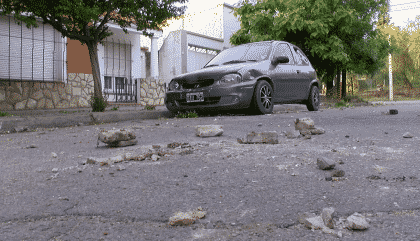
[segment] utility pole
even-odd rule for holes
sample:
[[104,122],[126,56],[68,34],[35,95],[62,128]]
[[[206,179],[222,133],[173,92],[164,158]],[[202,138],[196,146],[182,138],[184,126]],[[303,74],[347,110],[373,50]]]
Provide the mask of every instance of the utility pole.
[[[392,101],[393,99],[393,90],[392,73],[392,56],[390,52],[389,54],[389,100]],[[389,41],[390,39],[390,34],[389,36]]]

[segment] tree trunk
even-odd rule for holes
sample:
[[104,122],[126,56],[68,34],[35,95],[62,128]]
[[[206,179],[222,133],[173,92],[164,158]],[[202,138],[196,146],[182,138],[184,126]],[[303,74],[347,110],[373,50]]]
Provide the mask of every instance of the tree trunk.
[[91,65],[93,78],[94,84],[94,96],[98,98],[103,99],[101,84],[100,73],[100,69],[99,65],[97,47],[97,43],[87,43],[87,47],[88,47]]
[[344,98],[346,97],[346,70],[345,67],[342,71],[342,84],[341,97]]
[[335,92],[338,99],[340,96],[340,88],[341,76],[341,72],[339,68],[337,70],[337,76],[336,80],[337,79],[335,88]]
[[327,72],[324,77],[325,79],[326,87],[327,89],[326,94],[327,98],[331,98],[333,95],[333,90],[334,86],[333,85],[333,81],[335,74],[335,69],[333,68],[329,68],[328,67]]

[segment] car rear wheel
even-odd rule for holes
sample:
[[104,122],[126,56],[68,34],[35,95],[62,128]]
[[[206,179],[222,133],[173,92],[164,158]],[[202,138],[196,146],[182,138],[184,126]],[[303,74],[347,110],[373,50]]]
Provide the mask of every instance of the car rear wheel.
[[317,86],[312,86],[310,92],[307,102],[306,106],[309,111],[318,111],[320,103],[319,91]]
[[263,80],[258,82],[254,90],[254,93],[253,98],[251,104],[251,108],[256,112],[259,114],[271,114],[273,111],[273,91],[271,86],[267,81]]

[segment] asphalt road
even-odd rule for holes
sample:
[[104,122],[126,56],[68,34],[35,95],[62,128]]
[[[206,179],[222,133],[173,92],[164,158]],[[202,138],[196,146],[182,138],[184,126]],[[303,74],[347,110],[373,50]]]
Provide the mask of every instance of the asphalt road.
[[[297,220],[298,214],[304,212],[320,213],[322,208],[335,207],[337,220],[357,212],[365,215],[370,223],[369,229],[362,231],[344,231],[341,240],[420,240],[419,215],[419,172],[420,108],[416,105],[393,106],[361,107],[341,110],[331,109],[315,112],[288,113],[259,116],[235,115],[210,116],[193,119],[167,119],[128,121],[109,124],[73,127],[0,135],[0,146],[2,174],[1,178],[0,240],[338,240],[336,236],[304,228]],[[293,119],[311,117],[317,126],[325,129],[327,133],[309,138],[287,139],[284,135],[279,135],[279,144],[240,144],[235,141],[250,132],[275,131],[280,133],[293,126]],[[106,166],[82,164],[88,157],[107,157],[129,152],[134,153],[150,149],[155,145],[164,147],[173,142],[190,143],[192,153],[184,155],[176,154],[157,160],[132,161]],[[102,142],[97,148],[97,136],[101,129],[134,127],[139,142],[135,147],[107,148]],[[187,212],[199,207],[208,213],[205,217],[186,227],[168,226],[169,218],[178,211]],[[317,157],[325,157],[344,162],[336,167],[345,171],[345,180],[333,182],[324,180],[330,172],[317,169],[316,162]],[[224,134],[219,137],[202,138],[194,136],[194,125],[223,124]],[[382,115],[388,109],[398,109],[398,115]],[[402,138],[405,132],[410,132],[414,138]],[[32,144],[37,148],[24,148]],[[52,157],[51,152],[58,154],[56,158]],[[58,168],[58,172],[52,172],[52,168]]]

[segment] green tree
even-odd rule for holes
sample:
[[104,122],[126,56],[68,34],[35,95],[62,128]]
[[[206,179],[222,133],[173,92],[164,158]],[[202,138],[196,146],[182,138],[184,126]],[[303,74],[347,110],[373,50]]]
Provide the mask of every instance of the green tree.
[[333,77],[342,69],[361,74],[374,72],[384,65],[383,58],[389,52],[389,46],[385,37],[377,30],[373,30],[372,18],[381,11],[381,6],[386,5],[386,0],[354,0],[350,1],[330,0],[267,0],[253,1],[252,4],[246,0],[241,2],[240,8],[236,9],[234,15],[240,15],[241,29],[231,36],[230,42],[235,45],[251,42],[270,40],[284,40],[299,46],[306,54],[317,71],[318,76],[323,76],[323,80],[327,85],[327,94],[331,96]]
[[107,37],[112,35],[105,23],[116,22],[127,34],[127,28],[133,24],[137,27],[137,31],[142,31],[145,36],[151,36],[154,34],[146,31],[149,29],[158,29],[163,26],[167,26],[166,20],[173,17],[177,18],[185,12],[185,6],[179,7],[172,6],[176,2],[184,3],[189,1],[187,0],[80,0],[3,0],[0,3],[0,15],[13,14],[17,23],[24,22],[28,28],[32,27],[38,27],[35,17],[41,17],[44,24],[49,24],[64,36],[74,40],[79,40],[82,44],[86,44],[89,51],[94,83],[94,96],[99,99],[103,100],[97,49],[98,42],[103,45],[103,40]]

